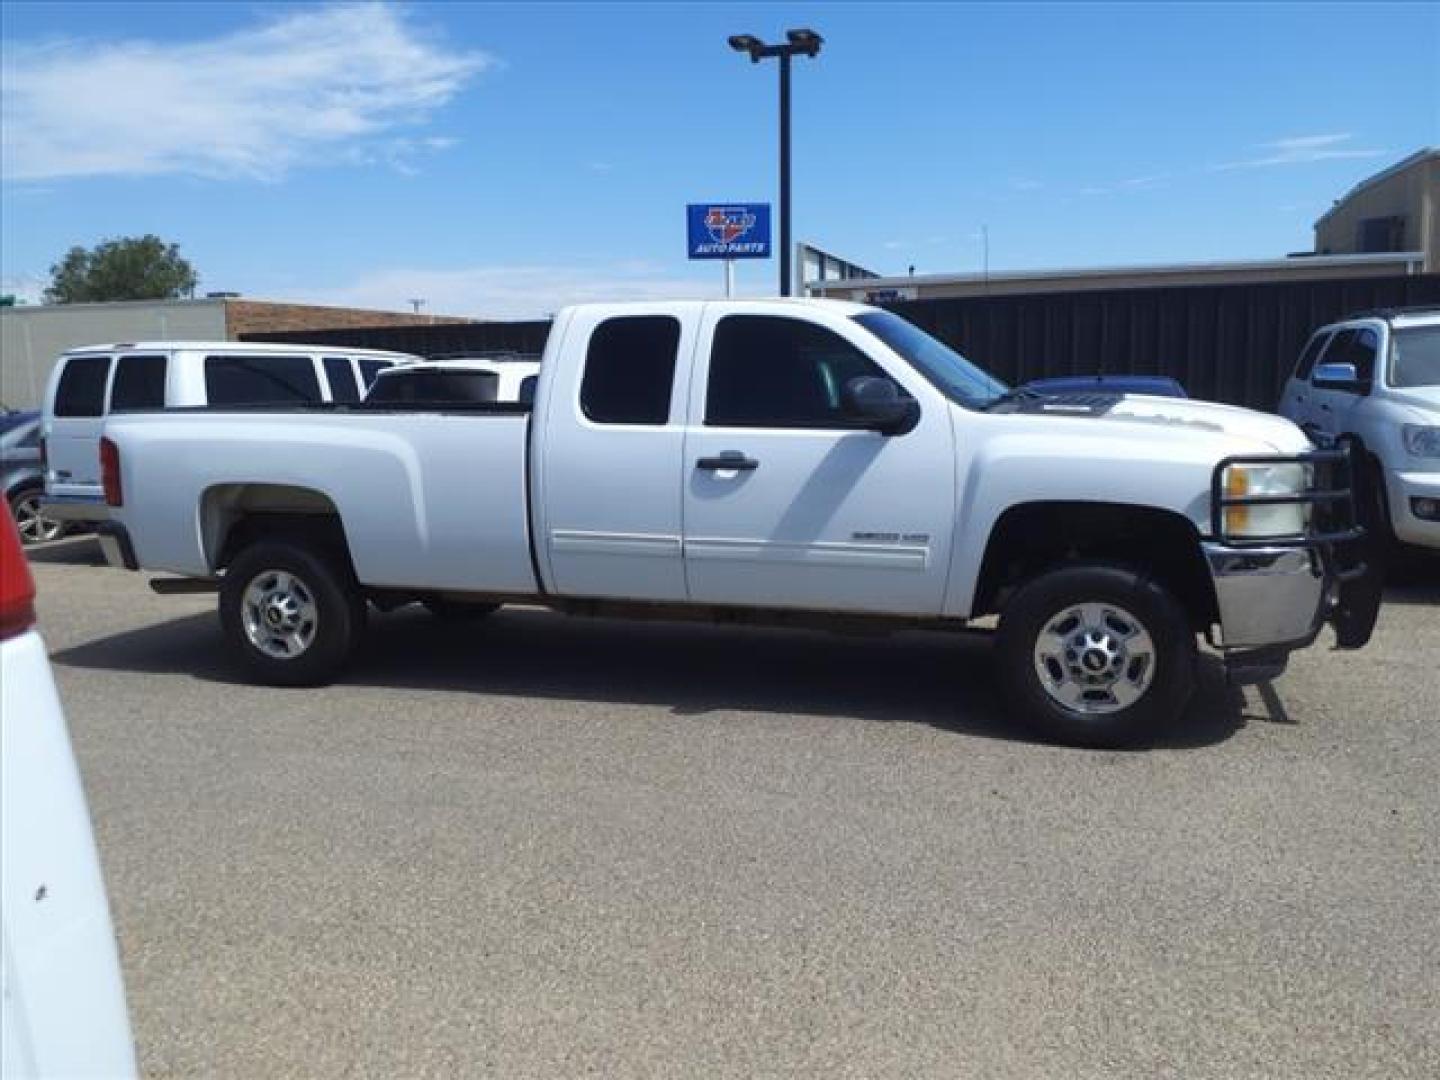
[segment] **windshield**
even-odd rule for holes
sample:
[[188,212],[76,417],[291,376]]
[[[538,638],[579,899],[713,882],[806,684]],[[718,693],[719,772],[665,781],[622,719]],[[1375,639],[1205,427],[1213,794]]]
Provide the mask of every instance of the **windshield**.
[[1440,386],[1440,325],[1396,329],[1392,337],[1392,350],[1390,376],[1390,385],[1395,388],[1406,388],[1426,386]]
[[983,409],[1009,390],[1007,385],[900,316],[888,311],[873,311],[853,316],[853,320],[872,333],[915,368],[944,394],[967,408]]

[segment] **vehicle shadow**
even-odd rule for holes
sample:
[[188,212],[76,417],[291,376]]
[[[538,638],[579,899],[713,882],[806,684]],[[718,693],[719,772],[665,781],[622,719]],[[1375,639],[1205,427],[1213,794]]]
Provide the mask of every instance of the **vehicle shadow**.
[[1440,604],[1440,557],[1427,554],[1408,554],[1404,557],[1394,558],[1387,564],[1383,600],[1383,604]]
[[[371,631],[342,683],[418,691],[461,691],[478,694],[668,707],[673,717],[704,717],[735,711],[852,718],[873,722],[922,723],[957,734],[1029,742],[1036,738],[1005,716],[996,695],[990,641],[975,634],[908,633],[873,637],[705,625],[571,618],[534,608],[507,608],[488,619],[472,624],[444,624],[415,608],[371,618]],[[65,667],[188,675],[230,685],[249,681],[209,612],[136,629],[57,652],[51,659]],[[1156,733],[1147,745],[1154,748],[1200,748],[1225,741],[1246,724],[1244,695],[1226,684],[1213,656],[1203,655],[1200,688],[1186,715]]]
[[28,561],[33,564],[52,564],[104,566],[105,559],[97,538],[92,534],[82,534],[27,547],[23,550]]

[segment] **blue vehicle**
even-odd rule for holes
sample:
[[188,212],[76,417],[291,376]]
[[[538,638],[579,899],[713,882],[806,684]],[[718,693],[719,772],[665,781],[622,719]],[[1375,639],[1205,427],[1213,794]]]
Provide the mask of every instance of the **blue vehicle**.
[[39,508],[44,491],[43,468],[40,446],[41,414],[37,411],[19,411],[0,414],[0,476],[9,510],[14,519],[23,543],[27,545],[59,538],[64,532],[63,524],[44,515]]
[[1094,375],[1066,376],[1033,380],[1025,384],[1026,389],[1045,395],[1101,391],[1179,398],[1188,398],[1185,388],[1175,379],[1167,376],[1128,374],[1098,374]]

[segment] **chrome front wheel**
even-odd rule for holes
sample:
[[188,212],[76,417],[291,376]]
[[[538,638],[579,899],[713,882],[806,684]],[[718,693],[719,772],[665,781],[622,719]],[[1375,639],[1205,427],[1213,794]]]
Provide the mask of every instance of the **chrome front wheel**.
[[1194,687],[1195,638],[1187,611],[1153,575],[1140,569],[1105,563],[1078,562],[1046,570],[1018,588],[1002,609],[996,640],[1002,686],[1012,713],[1047,736],[1070,744],[1094,747],[1131,746],[1179,719]]
[[1046,620],[1034,644],[1033,659],[1037,676],[1046,693],[1059,705],[1083,714],[1103,715],[1125,709],[1136,703],[1149,689],[1156,671],[1156,647],[1142,620],[1116,604],[1092,602],[1066,606]]
[[246,637],[257,650],[274,659],[291,660],[303,655],[313,644],[319,628],[319,609],[313,592],[299,576],[284,570],[265,569],[251,578],[243,594],[241,614]]

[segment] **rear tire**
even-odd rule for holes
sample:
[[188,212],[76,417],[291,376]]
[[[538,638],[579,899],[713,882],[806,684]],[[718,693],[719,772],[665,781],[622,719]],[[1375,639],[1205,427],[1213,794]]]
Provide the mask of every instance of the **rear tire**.
[[1008,708],[1017,719],[1053,740],[1076,746],[1110,748],[1131,745],[1180,715],[1194,690],[1196,642],[1182,607],[1160,584],[1133,569],[1105,564],[1081,563],[1043,573],[1020,588],[1003,608],[996,640],[1002,687]]
[[240,551],[227,570],[220,586],[219,612],[223,630],[257,681],[275,686],[309,686],[329,683],[344,669],[364,631],[366,610],[360,591],[341,555],[286,541],[261,541]]

